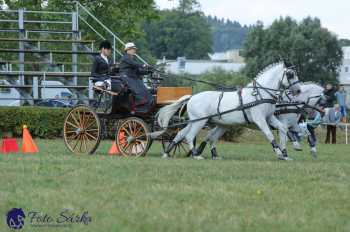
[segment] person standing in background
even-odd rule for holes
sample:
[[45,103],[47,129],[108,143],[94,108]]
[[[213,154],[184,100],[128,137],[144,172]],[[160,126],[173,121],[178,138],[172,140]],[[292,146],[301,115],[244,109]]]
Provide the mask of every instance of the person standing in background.
[[325,143],[328,144],[329,144],[331,140],[332,144],[336,144],[336,133],[337,125],[340,121],[341,117],[340,108],[338,104],[337,103],[334,107],[329,109],[328,114],[326,114],[325,119],[326,123],[328,123],[327,128],[327,133]]
[[324,94],[327,98],[326,101],[325,108],[330,108],[334,106],[336,100],[335,95],[335,91],[336,93],[335,89],[332,84],[327,84],[325,88]]
[[338,105],[339,104],[341,116],[341,121],[345,123],[346,123],[346,118],[347,114],[346,109],[346,92],[344,88],[344,86],[338,86],[337,92],[335,94],[337,101]]

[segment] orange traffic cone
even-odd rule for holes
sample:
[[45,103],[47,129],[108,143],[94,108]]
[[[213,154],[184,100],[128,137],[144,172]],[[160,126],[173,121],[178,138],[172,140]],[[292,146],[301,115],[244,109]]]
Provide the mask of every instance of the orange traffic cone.
[[19,151],[18,145],[16,139],[12,138],[4,138],[2,142],[2,144],[0,148],[0,152],[3,153],[15,153]]
[[26,125],[24,125],[23,128],[23,134],[22,151],[24,153],[35,153],[39,151],[35,143],[30,134],[29,130],[28,130]]
[[[120,152],[117,146],[115,141],[113,141],[112,146],[109,151],[109,153],[108,151],[109,155],[120,155]],[[124,132],[120,132],[120,133],[117,139],[119,139],[119,140],[122,145],[125,144],[126,137]]]
[[108,154],[112,156],[113,155],[118,155],[119,154],[119,150],[117,146],[115,141],[113,141],[112,146],[109,151]]

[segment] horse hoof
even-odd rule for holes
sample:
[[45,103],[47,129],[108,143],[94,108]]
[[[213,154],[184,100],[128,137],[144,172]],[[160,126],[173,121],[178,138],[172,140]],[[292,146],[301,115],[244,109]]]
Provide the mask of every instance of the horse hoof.
[[302,151],[301,145],[297,142],[294,142],[293,145],[293,149],[297,151]]
[[163,153],[162,158],[165,159],[169,159],[170,157],[167,153]]
[[193,159],[198,160],[204,160],[205,158],[200,155],[198,156],[192,156]]
[[294,159],[289,158],[291,157],[285,156],[278,156],[279,161],[280,160],[287,161],[291,161]]
[[317,159],[317,152],[316,148],[311,148],[311,154],[313,159]]
[[279,158],[281,156],[282,158],[283,154],[282,151],[278,148],[276,149],[274,149],[274,151],[277,155]]

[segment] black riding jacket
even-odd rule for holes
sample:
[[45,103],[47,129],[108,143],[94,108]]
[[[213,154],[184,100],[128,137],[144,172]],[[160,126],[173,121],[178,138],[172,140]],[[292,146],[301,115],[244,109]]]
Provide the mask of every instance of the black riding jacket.
[[91,76],[97,78],[99,78],[104,79],[102,78],[107,76],[104,76],[109,74],[110,67],[112,64],[111,60],[109,59],[108,58],[108,63],[104,60],[100,54],[94,57],[94,59],[91,71]]

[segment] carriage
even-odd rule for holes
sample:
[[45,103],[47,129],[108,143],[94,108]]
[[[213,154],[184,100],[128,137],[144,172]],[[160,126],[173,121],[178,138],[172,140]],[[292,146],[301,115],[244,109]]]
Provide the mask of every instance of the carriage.
[[[156,114],[160,108],[177,100],[184,95],[192,95],[192,87],[161,87],[162,78],[159,73],[153,72],[147,82],[154,101],[153,105],[148,113],[139,113],[135,112],[133,107],[134,97],[127,87],[123,84],[123,80],[119,75],[111,76],[111,88],[96,87],[94,84],[93,89],[96,100],[91,101],[85,105],[78,105],[70,110],[65,119],[63,129],[63,135],[66,146],[72,152],[78,154],[93,154],[97,149],[101,140],[111,136],[111,132],[114,136],[116,145],[122,156],[145,156],[152,144],[153,140],[149,134],[159,129],[155,118]],[[179,126],[171,129],[157,139],[161,142],[163,149],[172,141],[178,131],[183,128]],[[189,151],[184,142],[178,144],[171,154],[174,156],[185,155],[189,155]],[[180,109],[178,113],[171,118],[174,123],[180,123],[186,120],[185,109]]]

